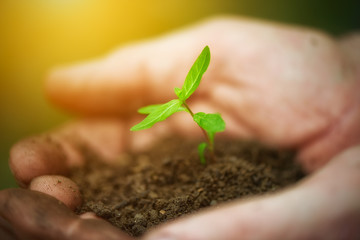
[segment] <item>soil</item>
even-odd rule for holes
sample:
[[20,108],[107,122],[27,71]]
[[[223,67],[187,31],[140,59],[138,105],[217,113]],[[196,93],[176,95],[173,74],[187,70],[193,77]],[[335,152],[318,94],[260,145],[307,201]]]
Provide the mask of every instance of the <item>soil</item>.
[[158,144],[152,151],[136,154],[123,154],[114,165],[105,165],[98,157],[88,152],[88,163],[84,167],[73,170],[71,178],[80,186],[84,201],[82,207],[77,210],[78,214],[90,211],[103,218],[132,236],[140,236],[150,228],[162,223],[197,211],[206,207],[213,207],[219,204],[233,200],[276,191],[301,179],[304,175],[299,166],[294,162],[294,151],[273,150],[253,142],[244,142],[231,140],[218,140],[216,148],[216,158],[212,160],[209,155],[207,165],[201,164],[197,153],[197,142],[191,142],[181,139],[168,139]]

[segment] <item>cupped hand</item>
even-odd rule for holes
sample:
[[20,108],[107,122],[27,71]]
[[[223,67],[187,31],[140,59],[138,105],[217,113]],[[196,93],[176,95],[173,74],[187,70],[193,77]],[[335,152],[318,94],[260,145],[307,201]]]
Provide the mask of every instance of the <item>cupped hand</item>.
[[205,45],[209,45],[211,52],[211,62],[199,88],[190,99],[189,103],[195,111],[220,112],[227,123],[225,135],[247,139],[255,139],[276,147],[294,148],[298,150],[298,159],[306,170],[315,174],[291,189],[274,195],[255,199],[247,202],[238,202],[163,226],[149,235],[149,239],[164,237],[176,239],[237,239],[241,238],[276,239],[280,236],[288,236],[292,238],[315,238],[327,232],[341,234],[360,234],[356,227],[360,220],[360,193],[358,189],[360,167],[359,148],[344,150],[360,142],[360,36],[355,34],[336,41],[322,32],[302,28],[237,18],[216,18],[156,39],[123,47],[104,58],[70,67],[59,68],[50,74],[46,87],[49,98],[60,107],[89,118],[63,127],[47,134],[23,140],[14,146],[11,151],[10,166],[17,180],[22,186],[49,194],[59,199],[72,209],[81,203],[77,186],[64,176],[59,185],[58,175],[66,175],[70,168],[84,163],[84,157],[81,152],[82,147],[88,147],[109,162],[128,149],[137,150],[149,146],[153,140],[169,134],[201,135],[188,116],[180,113],[146,131],[130,133],[129,128],[141,119],[135,114],[137,108],[148,104],[165,102],[175,97],[173,87],[180,87],[192,63]]

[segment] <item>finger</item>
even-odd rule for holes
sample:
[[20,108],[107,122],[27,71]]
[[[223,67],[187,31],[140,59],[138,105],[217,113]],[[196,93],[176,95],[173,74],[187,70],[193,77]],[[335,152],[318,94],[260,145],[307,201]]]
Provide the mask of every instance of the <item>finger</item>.
[[43,175],[45,176],[40,176],[33,179],[30,184],[29,189],[32,190],[41,192],[50,195],[54,197],[66,205],[69,209],[74,210],[81,205],[82,201],[80,191],[77,185],[70,179],[63,176],[51,175]]
[[[275,93],[267,89],[265,90],[250,86],[246,86],[239,88],[234,88],[232,85],[224,85],[216,87],[211,93],[211,99],[217,100],[217,105],[223,109],[232,113],[232,117],[242,126],[246,129],[257,139],[263,142],[277,146],[286,147],[296,147],[308,139],[326,130],[327,124],[326,119],[313,113],[309,106],[298,101],[294,101],[291,96]],[[301,121],[301,126],[295,127],[293,125]],[[278,106],[280,102],[281,106]]]
[[11,148],[9,164],[13,174],[19,185],[24,187],[28,185],[32,179],[38,176],[50,174],[57,174],[59,175],[66,174],[67,170],[66,163],[66,156],[60,145],[47,136],[39,136],[37,137],[32,137],[21,141],[17,143]]
[[66,153],[69,166],[74,166],[81,165],[85,159],[86,151],[89,151],[105,161],[112,161],[122,152],[127,149],[127,139],[130,127],[125,121],[117,119],[109,119],[103,118],[101,119],[86,119],[68,124],[50,133],[51,137],[57,141],[63,148]]
[[191,29],[175,33],[155,40],[143,42],[123,47],[119,50],[103,59],[69,67],[58,68],[51,73],[47,80],[46,91],[50,99],[59,106],[71,111],[82,114],[91,115],[98,115],[131,114],[138,108],[147,104],[157,102],[162,102],[176,96],[172,90],[175,86],[179,86],[185,78],[187,71],[206,43],[201,37],[201,30],[195,27],[199,32]]
[[120,239],[128,240],[132,239],[119,230],[103,220],[97,219],[81,219],[69,210],[67,207],[48,195],[33,191],[20,189],[8,189],[0,192],[0,220],[1,228],[6,229],[7,235],[13,237],[12,239],[50,239],[48,240],[57,239]]
[[116,120],[108,120],[85,120],[80,122],[69,124],[61,128],[50,133],[25,139],[19,142],[13,146],[10,152],[10,159],[9,163],[12,171],[19,184],[24,187],[28,185],[33,178],[44,175],[66,175],[71,167],[80,165],[84,163],[86,156],[85,149],[105,160],[110,161],[116,158],[126,147],[126,141],[123,122]]
[[268,196],[237,202],[215,209],[205,211],[200,214],[185,218],[163,226],[149,234],[144,239],[149,240],[172,239],[181,240],[198,239],[196,240],[230,239],[353,239],[360,234],[358,226],[360,219],[360,192],[358,187],[360,183],[360,146],[348,150],[335,158],[322,169],[307,179],[291,189]]

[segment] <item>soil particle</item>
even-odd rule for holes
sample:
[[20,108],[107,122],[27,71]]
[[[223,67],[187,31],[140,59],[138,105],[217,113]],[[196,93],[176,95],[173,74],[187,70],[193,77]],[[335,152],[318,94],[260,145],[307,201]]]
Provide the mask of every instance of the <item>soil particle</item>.
[[294,161],[294,152],[288,151],[273,150],[255,143],[230,140],[218,140],[216,148],[216,159],[203,166],[200,162],[197,153],[197,143],[180,139],[168,139],[156,145],[151,151],[138,154],[126,154],[120,157],[116,164],[110,166],[105,164],[93,154],[88,152],[87,163],[84,167],[73,170],[71,178],[79,185],[83,198],[83,206],[77,210],[79,214],[90,211],[103,218],[133,236],[140,236],[151,227],[187,214],[193,213],[202,208],[213,206],[236,199],[272,192],[296,182],[304,176],[300,168]]

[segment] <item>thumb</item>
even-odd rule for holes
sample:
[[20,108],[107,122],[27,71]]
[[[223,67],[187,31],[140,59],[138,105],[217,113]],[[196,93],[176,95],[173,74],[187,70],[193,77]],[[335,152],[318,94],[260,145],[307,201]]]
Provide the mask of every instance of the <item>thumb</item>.
[[74,239],[79,240],[84,239],[88,240],[97,239],[131,240],[132,238],[102,219],[96,218],[80,218],[64,205],[52,197],[40,192],[21,189],[8,189],[0,191],[0,239],[44,239],[53,240],[57,239],[70,240]]
[[146,104],[157,102],[166,101],[175,96],[172,91],[164,91],[164,89],[172,89],[180,84],[183,80],[195,57],[199,54],[207,41],[202,42],[201,38],[202,34],[197,31],[198,25],[194,27],[170,34],[157,39],[137,43],[132,45],[126,46],[103,58],[68,67],[62,67],[55,69],[49,74],[46,84],[46,92],[50,100],[59,106],[73,112],[88,115],[125,115]]
[[346,151],[334,159],[321,170],[291,189],[280,193],[245,201],[236,202],[217,209],[207,210],[200,214],[177,221],[163,226],[146,236],[146,240],[160,239],[187,240],[193,239],[200,240],[225,239],[229,240],[242,239],[355,239],[360,233],[358,226],[360,219],[360,192],[359,188],[360,180],[360,147],[356,147]]

